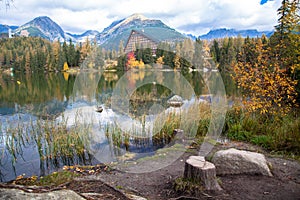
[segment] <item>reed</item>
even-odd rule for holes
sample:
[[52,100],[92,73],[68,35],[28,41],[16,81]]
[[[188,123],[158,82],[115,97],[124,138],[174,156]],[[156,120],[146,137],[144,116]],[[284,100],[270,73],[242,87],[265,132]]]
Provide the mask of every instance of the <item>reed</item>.
[[41,161],[54,159],[68,162],[67,161],[75,159],[73,158],[83,159],[83,161],[86,157],[86,146],[88,146],[89,140],[90,125],[79,125],[78,126],[79,122],[75,122],[76,125],[67,128],[67,120],[63,119],[62,121],[58,122],[54,120],[45,120],[39,119],[35,121],[31,120],[30,123],[20,122],[15,125],[7,123],[8,125],[6,129],[2,135],[2,140],[5,141],[5,150],[11,155],[13,164],[15,164],[16,160],[23,152],[23,148],[24,148],[33,143],[36,147],[38,151],[39,155]]

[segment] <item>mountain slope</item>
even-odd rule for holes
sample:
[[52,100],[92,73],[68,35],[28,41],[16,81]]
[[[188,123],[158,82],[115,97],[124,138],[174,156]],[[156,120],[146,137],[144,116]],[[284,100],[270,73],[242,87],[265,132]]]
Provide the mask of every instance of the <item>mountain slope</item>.
[[40,16],[42,17],[38,17],[14,30],[13,33],[17,35],[32,36],[36,36],[40,37],[45,38],[51,41],[58,40],[62,41],[68,38],[62,28],[56,23],[46,16]]
[[264,33],[266,36],[270,36],[272,33],[272,31],[264,31],[260,32],[255,29],[243,30],[227,29],[223,28],[221,29],[215,29],[208,32],[207,34],[199,36],[201,38],[199,39],[204,39],[209,40],[221,38],[230,37],[236,37],[240,35],[241,37],[245,37],[249,36],[250,38],[257,37],[261,37]]
[[65,33],[68,35],[68,36],[73,38],[72,40],[76,42],[85,42],[87,37],[90,40],[88,41],[92,41],[99,33],[98,31],[94,30],[89,30],[83,33],[78,35],[78,34]]
[[185,36],[173,29],[169,27],[159,20],[149,19],[144,16],[140,14],[133,14],[127,18],[113,22],[111,25],[106,28],[98,35],[96,37],[98,43],[105,48],[110,49],[118,49],[119,44],[122,39],[125,44],[126,43],[131,31],[133,29],[142,31],[159,41],[168,41],[181,40],[185,38]]

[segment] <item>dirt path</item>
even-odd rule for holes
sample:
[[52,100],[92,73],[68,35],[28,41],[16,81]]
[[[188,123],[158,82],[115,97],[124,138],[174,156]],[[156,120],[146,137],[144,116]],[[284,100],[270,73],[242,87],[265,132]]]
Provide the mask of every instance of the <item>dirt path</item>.
[[[245,150],[255,150],[267,154],[267,160],[271,163],[273,176],[274,177],[242,175],[228,176],[219,177],[221,186],[224,190],[220,193],[216,194],[205,191],[203,192],[199,192],[198,199],[271,199],[280,199],[289,200],[300,199],[300,163],[296,161],[279,158],[269,157],[268,154],[259,148],[248,144],[236,142],[232,142],[229,144],[217,146],[214,151],[225,148],[234,147]],[[194,152],[186,153],[170,165],[159,170],[147,173],[127,173],[119,171],[114,171],[110,173],[103,173],[96,176],[88,176],[83,179],[100,180],[110,185],[123,191],[136,194],[144,197],[148,199],[158,200],[163,199],[188,199],[189,194],[176,193],[173,186],[174,186],[175,179],[183,176],[184,162],[189,156],[197,154],[197,151]],[[194,199],[196,195],[192,195],[190,199]]]
[[[182,154],[175,162],[161,169],[147,173],[127,173],[122,171],[116,170],[109,172],[103,172],[97,175],[85,176],[77,179],[69,183],[64,185],[64,188],[73,190],[87,199],[126,199],[123,193],[129,193],[144,197],[150,200],[177,199],[218,199],[222,200],[241,199],[245,200],[248,199],[274,199],[293,200],[300,199],[300,162],[281,158],[272,157],[266,152],[259,148],[248,144],[237,142],[232,142],[222,145],[217,145],[213,151],[233,147],[240,149],[260,152],[265,154],[267,159],[271,164],[273,177],[243,175],[225,176],[219,177],[219,181],[224,191],[217,193],[213,193],[206,191],[198,191],[196,195],[175,192],[174,187],[174,180],[183,176],[184,164],[185,160],[191,155],[197,155],[197,150]],[[151,168],[151,159],[144,163]]]

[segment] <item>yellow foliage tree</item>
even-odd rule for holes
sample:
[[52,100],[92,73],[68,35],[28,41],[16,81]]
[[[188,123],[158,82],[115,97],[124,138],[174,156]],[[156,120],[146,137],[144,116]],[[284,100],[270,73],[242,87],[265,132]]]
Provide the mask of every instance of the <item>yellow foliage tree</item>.
[[69,70],[69,68],[67,62],[64,62],[63,71],[65,71]]
[[140,69],[144,69],[145,66],[143,61],[141,60],[137,61],[139,60],[136,60],[136,59],[133,52],[130,52],[127,56],[127,64],[126,62],[127,69],[137,68]]
[[259,39],[253,42],[250,46],[254,46],[253,52],[255,56],[251,59],[245,58],[246,54],[244,51],[240,55],[240,59],[234,67],[234,73],[233,77],[236,81],[239,87],[243,89],[245,107],[251,112],[255,112],[257,111],[262,114],[287,114],[296,104],[296,93],[295,86],[297,82],[292,80],[285,70],[281,69],[279,64],[270,55],[270,49]]
[[164,56],[162,56],[158,58],[157,59],[156,63],[159,64],[163,65],[164,63],[163,58],[164,60]]

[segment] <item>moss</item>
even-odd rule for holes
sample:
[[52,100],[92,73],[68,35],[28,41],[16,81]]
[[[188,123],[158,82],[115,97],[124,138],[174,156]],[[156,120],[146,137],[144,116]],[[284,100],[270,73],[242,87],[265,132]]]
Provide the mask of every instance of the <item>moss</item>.
[[13,183],[17,184],[30,186],[34,185],[41,186],[56,186],[69,182],[75,178],[75,177],[79,177],[80,175],[74,172],[65,171],[61,171],[59,172],[53,172],[53,173],[43,177],[37,178],[37,176],[33,176],[28,178],[24,178],[21,176],[17,177],[17,178]]
[[176,179],[175,178],[174,186],[173,184],[174,189],[177,193],[193,195],[198,196],[203,190],[204,192],[204,187],[199,183],[195,182],[191,180],[185,179],[181,177]]

